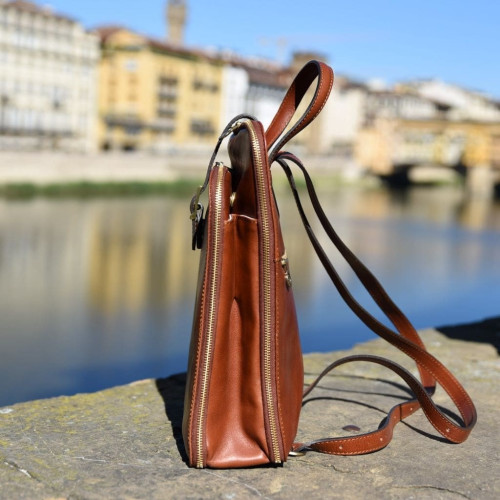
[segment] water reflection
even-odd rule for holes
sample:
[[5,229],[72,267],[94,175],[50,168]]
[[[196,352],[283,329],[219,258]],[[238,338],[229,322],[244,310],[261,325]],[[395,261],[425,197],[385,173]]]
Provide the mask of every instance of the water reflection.
[[[95,390],[145,377],[161,377],[185,368],[199,253],[190,251],[190,229],[185,199],[145,198],[147,199],[0,201],[0,284],[1,302],[0,405],[38,397]],[[416,189],[400,193],[352,188],[320,194],[326,210],[338,232],[379,277],[419,327],[465,321],[498,314],[500,266],[500,206],[466,200],[458,189]],[[339,300],[310,246],[290,197],[278,195],[288,253],[290,257],[305,351],[343,348],[371,336]],[[355,294],[374,311],[357,281],[342,262],[335,258],[335,265]],[[328,242],[318,228],[319,240],[329,249]]]
[[[419,328],[436,325],[464,322],[498,314],[500,266],[500,208],[498,204],[484,203],[465,199],[459,189],[419,189],[397,192],[348,190],[323,198],[326,202],[326,211],[339,233],[349,245],[377,275],[389,292]],[[355,342],[366,339],[368,334],[336,295],[319,264],[315,262],[318,275],[305,296],[307,307],[301,307],[301,318],[307,332],[307,350],[324,350],[334,342],[338,348],[348,347]],[[363,288],[342,261],[334,260],[337,268],[354,294],[380,321],[385,319],[372,304]],[[300,255],[290,255],[291,263],[301,259]]]
[[184,300],[191,300],[192,279],[194,275],[193,255],[188,253],[189,222],[186,218],[186,207],[180,202],[169,200],[156,200],[143,202],[119,202],[115,204],[104,203],[95,208],[91,224],[89,249],[90,271],[90,294],[92,306],[108,317],[125,313],[133,316],[138,314],[146,308],[155,308],[176,307]]

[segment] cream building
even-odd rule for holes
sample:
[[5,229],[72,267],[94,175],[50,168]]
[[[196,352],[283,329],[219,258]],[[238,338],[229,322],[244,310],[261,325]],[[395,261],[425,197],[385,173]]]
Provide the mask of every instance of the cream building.
[[99,55],[98,36],[88,32],[77,22],[46,7],[22,0],[0,1],[0,149],[29,150],[54,149],[58,150],[87,152],[94,149],[96,143],[97,63]]

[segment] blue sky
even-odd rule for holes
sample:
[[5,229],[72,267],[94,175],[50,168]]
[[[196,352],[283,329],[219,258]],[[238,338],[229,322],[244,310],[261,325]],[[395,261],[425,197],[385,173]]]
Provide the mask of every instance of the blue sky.
[[[253,55],[288,61],[292,50],[311,50],[323,53],[336,71],[360,79],[381,78],[389,83],[403,79],[435,77],[473,89],[480,90],[500,99],[500,67],[498,54],[500,47],[500,0],[477,0],[473,2],[456,0],[385,1],[381,0],[299,0],[253,1],[189,0],[189,14],[185,42],[191,46],[227,48],[248,56]],[[89,28],[106,23],[119,23],[152,36],[161,37],[165,35],[165,0],[51,0],[50,6],[77,19]]]

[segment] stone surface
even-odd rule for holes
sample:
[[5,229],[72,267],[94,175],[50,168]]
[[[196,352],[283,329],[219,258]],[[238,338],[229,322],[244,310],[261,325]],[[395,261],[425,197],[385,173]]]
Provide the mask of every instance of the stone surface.
[[[37,498],[51,499],[152,498],[285,498],[484,499],[500,498],[498,457],[500,364],[496,349],[483,339],[486,330],[492,338],[499,333],[500,321],[496,320],[460,327],[460,338],[483,337],[481,343],[453,339],[454,328],[424,331],[422,335],[429,349],[449,367],[465,385],[478,407],[478,424],[465,444],[454,445],[443,442],[420,412],[397,427],[391,444],[380,452],[364,456],[342,457],[312,453],[289,460],[283,467],[234,470],[196,470],[188,468],[183,460],[181,429],[184,383],[184,374],[160,380],[146,380],[96,393],[36,401],[0,408],[0,499]],[[298,440],[305,440],[349,433],[342,427],[354,425],[365,431],[376,428],[388,409],[407,394],[392,373],[380,367],[358,363],[339,368],[312,395],[302,411]],[[306,381],[334,359],[349,353],[371,353],[391,357],[414,371],[410,363],[398,352],[380,340],[356,346],[352,351],[305,355]],[[442,390],[436,396],[437,403],[448,403]]]

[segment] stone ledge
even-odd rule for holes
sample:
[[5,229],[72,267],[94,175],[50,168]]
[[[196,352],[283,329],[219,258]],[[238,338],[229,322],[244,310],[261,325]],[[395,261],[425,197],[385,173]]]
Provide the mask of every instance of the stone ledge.
[[[391,444],[380,452],[359,457],[338,457],[312,453],[289,460],[283,467],[234,470],[196,470],[188,468],[183,461],[180,430],[183,404],[184,376],[178,375],[159,380],[147,380],[95,393],[28,402],[0,409],[0,498],[87,498],[228,498],[373,498],[396,499],[419,498],[445,499],[462,498],[479,499],[500,498],[497,467],[498,453],[500,364],[496,350],[491,344],[451,339],[458,332],[464,338],[473,338],[488,331],[492,339],[500,332],[499,318],[480,323],[443,328],[446,335],[436,330],[425,330],[422,335],[430,351],[445,363],[465,385],[478,407],[479,421],[468,441],[459,446],[444,443],[420,412],[398,426]],[[354,424],[364,431],[376,428],[388,409],[407,395],[391,372],[380,367],[357,363],[342,367],[327,379],[303,408],[298,438],[305,440],[342,434],[344,425]],[[350,351],[305,355],[306,376],[317,373],[332,360],[349,353],[369,353],[388,356],[412,369],[411,363],[381,339],[356,346]],[[442,390],[436,396],[437,403],[447,403]]]

